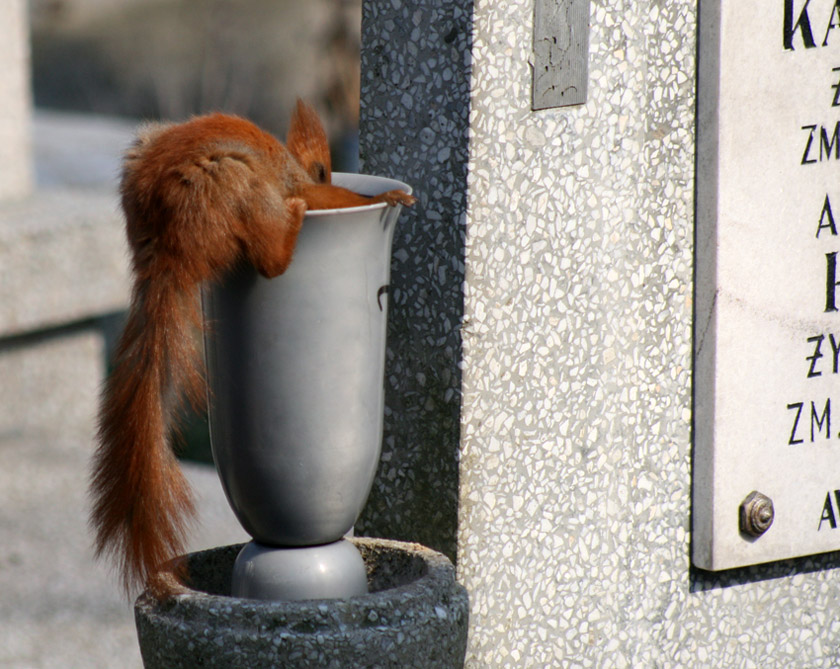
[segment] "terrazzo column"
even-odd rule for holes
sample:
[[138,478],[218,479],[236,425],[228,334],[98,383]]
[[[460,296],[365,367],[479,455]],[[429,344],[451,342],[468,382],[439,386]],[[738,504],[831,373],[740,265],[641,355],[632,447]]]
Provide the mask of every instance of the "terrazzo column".
[[471,594],[469,667],[614,666],[836,666],[840,661],[840,623],[835,615],[840,557],[831,555],[713,574],[690,567],[692,302],[696,1],[590,2],[588,100],[579,106],[532,112],[530,65],[533,6],[529,1],[408,3],[401,0],[364,0],[361,149],[364,172],[389,174],[413,184],[420,203],[406,215],[395,242],[386,382],[386,415],[382,465],[358,530],[368,534],[418,541],[456,557],[459,578]]
[[29,43],[27,13],[27,4],[25,0],[5,0],[0,6],[0,64],[0,100],[4,101],[0,107],[0,200],[19,198],[29,194],[32,184],[29,131],[30,127],[31,103],[29,84]]

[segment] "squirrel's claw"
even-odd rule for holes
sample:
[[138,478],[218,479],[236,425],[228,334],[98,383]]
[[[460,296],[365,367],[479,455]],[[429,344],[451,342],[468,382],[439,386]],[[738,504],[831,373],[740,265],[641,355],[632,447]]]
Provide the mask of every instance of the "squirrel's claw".
[[412,206],[416,201],[415,197],[401,190],[393,190],[382,194],[379,197],[390,206],[395,206],[399,204],[405,206]]

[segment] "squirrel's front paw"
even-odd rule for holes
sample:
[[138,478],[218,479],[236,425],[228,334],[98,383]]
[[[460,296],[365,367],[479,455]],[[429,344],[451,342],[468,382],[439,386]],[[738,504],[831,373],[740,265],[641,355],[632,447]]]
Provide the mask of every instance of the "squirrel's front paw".
[[416,202],[416,198],[409,194],[401,190],[394,190],[384,193],[379,197],[390,206],[395,206],[399,204],[406,206],[411,206]]

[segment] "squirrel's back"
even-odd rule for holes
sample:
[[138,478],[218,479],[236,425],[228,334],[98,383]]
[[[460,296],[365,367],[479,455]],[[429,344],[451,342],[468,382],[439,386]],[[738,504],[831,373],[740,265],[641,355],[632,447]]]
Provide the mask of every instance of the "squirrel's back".
[[126,155],[121,184],[122,203],[126,218],[126,229],[136,271],[144,272],[160,253],[178,256],[179,266],[196,282],[207,280],[229,265],[254,236],[273,232],[288,216],[287,200],[293,192],[312,180],[285,147],[269,134],[244,119],[220,113],[196,118],[179,125],[149,125],[142,129],[135,144]]

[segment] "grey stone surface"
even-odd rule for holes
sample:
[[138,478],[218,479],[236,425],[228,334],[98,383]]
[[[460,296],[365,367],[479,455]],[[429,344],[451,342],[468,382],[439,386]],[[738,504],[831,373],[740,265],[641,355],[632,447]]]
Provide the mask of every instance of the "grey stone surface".
[[[128,298],[127,267],[121,222],[116,208],[115,181],[119,156],[130,136],[130,124],[104,121],[101,134],[98,119],[55,114],[37,115],[35,148],[40,172],[51,173],[31,196],[0,202],[0,404],[0,440],[33,445],[34,453],[48,453],[91,441],[99,387],[104,371],[105,354],[102,333],[79,323],[125,307]],[[87,190],[79,189],[81,173],[86,175]],[[55,158],[61,153],[69,158],[63,163]],[[78,187],[72,191],[64,187],[69,183]],[[37,467],[29,474],[39,476]]]
[[38,193],[33,199],[0,205],[0,335],[10,335],[62,325],[124,308],[128,294],[127,256],[114,194],[86,193],[68,190],[51,190]]
[[[90,427],[86,436],[61,434],[61,417],[53,417],[51,436],[33,427],[20,434],[0,434],[0,627],[0,665],[5,669],[66,669],[72,666],[87,669],[129,669],[142,667],[130,600],[122,596],[118,579],[105,564],[93,560],[92,537],[87,528],[88,505],[86,492],[92,443]],[[199,516],[189,549],[198,550],[247,539],[228,507],[215,472],[211,467],[192,465],[185,468],[197,497]],[[98,381],[89,375],[89,385]],[[78,392],[89,392],[88,386]]]
[[362,555],[368,571],[369,594],[343,599],[284,602],[248,600],[229,597],[231,568],[241,545],[220,548],[188,556],[188,572],[193,590],[160,604],[147,592],[138,599],[135,609],[144,662],[147,669],[188,669],[196,666],[266,668],[278,667],[313,668],[412,667],[425,668],[462,667],[467,639],[468,600],[465,590],[455,582],[454,567],[443,555],[417,545],[390,541],[353,538]]
[[[403,277],[392,310],[389,401],[384,458],[365,519],[367,529],[435,543],[447,527],[438,518],[458,516],[458,573],[471,595],[469,667],[834,667],[839,663],[837,554],[712,575],[690,567],[692,299],[696,7],[694,0],[591,2],[589,99],[584,106],[533,113],[530,109],[531,2],[418,4],[395,0],[369,0],[365,5],[362,144],[367,172],[398,176],[412,185],[421,200],[396,247],[393,275]],[[430,409],[450,388],[454,396],[452,411],[441,414]],[[456,381],[441,384],[446,370]],[[458,311],[463,278],[464,308]],[[464,398],[458,413],[459,380]]]
[[26,0],[5,0],[0,7],[0,98],[4,102],[0,106],[0,201],[19,198],[28,195],[32,186],[32,158],[30,152],[30,129],[31,97],[29,87],[29,37]]
[[458,463],[461,378],[460,367],[468,148],[469,80],[472,25],[470,2],[411,3],[396,1],[363,3],[363,49],[361,117],[361,172],[400,179],[413,187],[419,202],[402,213],[393,246],[385,381],[386,397],[383,449],[378,474],[358,527],[365,534],[415,541],[441,551],[454,560],[458,515]]
[[92,428],[92,418],[95,414],[99,384],[103,375],[105,358],[102,337],[92,329],[67,333],[63,336],[11,343],[0,341],[0,438],[30,438],[51,442],[60,436],[65,442],[68,438],[89,439]]
[[39,182],[37,191],[30,197],[0,203],[0,337],[66,324],[125,308],[128,297],[128,261],[116,189],[120,157],[132,138],[133,124],[104,119],[45,113],[35,116],[34,151]]

